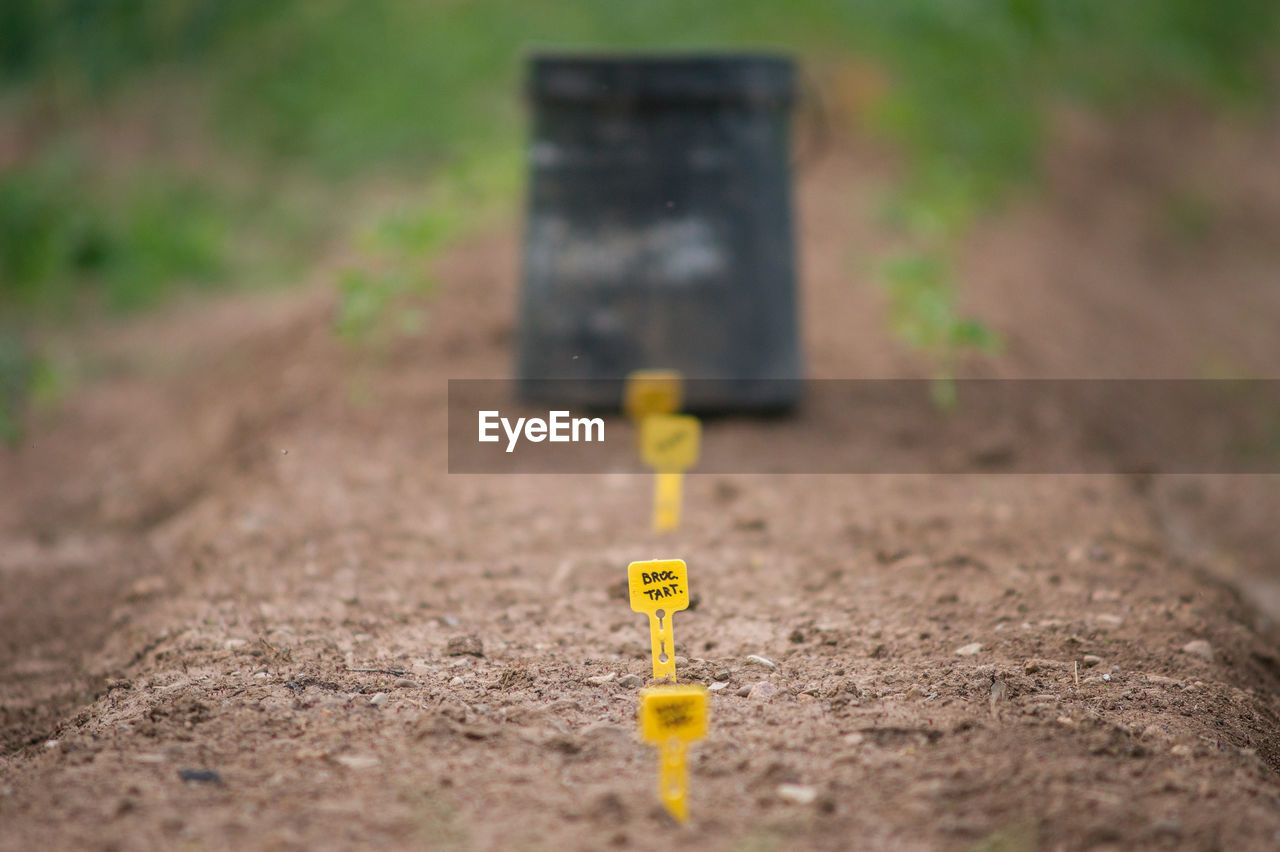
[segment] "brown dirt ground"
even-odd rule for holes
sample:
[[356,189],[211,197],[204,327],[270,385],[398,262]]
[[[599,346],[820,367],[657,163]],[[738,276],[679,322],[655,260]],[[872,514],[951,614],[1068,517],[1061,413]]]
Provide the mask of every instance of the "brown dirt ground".
[[[1274,848],[1280,844],[1280,710],[1273,480],[1083,476],[692,476],[685,530],[663,538],[648,532],[649,481],[633,476],[450,476],[445,473],[445,380],[507,374],[517,273],[516,236],[508,231],[476,239],[443,259],[428,332],[370,355],[346,351],[329,333],[333,302],[317,291],[219,299],[84,333],[75,345],[101,372],[0,465],[0,849],[204,847],[653,848]],[[969,306],[1009,338],[1006,356],[968,365],[975,376],[1198,376],[1217,369],[1274,378],[1280,249],[1280,124],[1226,128],[1182,112],[1116,126],[1065,116],[1042,197],[1017,203],[972,238],[962,260]],[[924,367],[887,340],[866,259],[892,243],[873,215],[888,164],[876,151],[844,143],[800,177],[806,339],[814,376],[918,376]],[[656,807],[654,754],[633,736],[636,689],[588,678],[647,672],[646,628],[617,590],[631,559],[684,557],[699,605],[675,620],[684,677],[731,684],[712,698],[712,733],[691,750],[691,824],[679,829]],[[477,635],[484,656],[449,656],[450,638]],[[814,801],[800,804],[779,794],[782,783],[813,787]],[[736,694],[761,680],[778,687],[770,701]],[[216,771],[221,782],[182,782],[184,769]],[[733,439],[730,425],[710,423],[705,440]],[[1210,643],[1211,660],[1181,650],[1194,639]],[[776,660],[772,673],[746,663],[749,653]]]

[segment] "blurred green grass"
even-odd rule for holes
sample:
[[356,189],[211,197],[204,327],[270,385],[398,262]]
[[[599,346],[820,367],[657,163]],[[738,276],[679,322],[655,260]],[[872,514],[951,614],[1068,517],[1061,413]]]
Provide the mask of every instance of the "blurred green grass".
[[[763,47],[792,51],[817,71],[854,60],[881,68],[889,87],[860,121],[905,154],[890,214],[912,247],[885,275],[893,324],[910,344],[943,353],[992,344],[991,335],[957,313],[948,260],[957,236],[1015,186],[1034,179],[1049,110],[1064,99],[1114,109],[1185,93],[1230,108],[1245,107],[1269,92],[1280,5],[1271,0],[712,0],[705,2],[448,0],[6,0],[0,6],[0,310],[12,317],[44,317],[149,306],[176,289],[297,278],[336,240],[355,245],[356,257],[334,273],[342,292],[341,332],[354,338],[367,334],[399,295],[430,289],[422,259],[499,211],[512,211],[519,190],[524,120],[520,106],[521,57],[532,47],[667,49]],[[107,144],[133,123],[146,143],[133,158]]]
[[[125,179],[102,180],[113,167],[84,144],[73,168],[68,154],[49,155],[84,119],[127,107],[131,94],[164,79],[185,114],[181,127],[194,128],[222,155],[246,164],[264,181],[282,166],[332,184],[336,197],[349,191],[349,181],[389,176],[423,183],[480,149],[508,172],[522,140],[519,82],[521,55],[532,46],[668,49],[763,46],[792,50],[821,64],[856,55],[883,66],[893,87],[869,121],[909,156],[897,210],[900,223],[917,234],[944,236],[961,230],[1011,184],[1034,173],[1046,109],[1056,96],[1113,102],[1181,87],[1234,103],[1257,93],[1265,81],[1265,49],[1274,45],[1278,5],[1266,0],[945,0],[887,3],[864,0],[587,2],[275,0],[8,0],[0,9],[0,121],[20,125],[32,116],[43,118],[38,145],[4,170],[0,192],[0,299],[10,304],[58,303],[85,281],[107,272],[106,303],[124,308],[149,303],[171,283],[208,280],[222,265],[218,257],[235,251],[233,220],[242,212],[216,175],[167,173],[163,161]],[[166,116],[148,118],[162,132]]]

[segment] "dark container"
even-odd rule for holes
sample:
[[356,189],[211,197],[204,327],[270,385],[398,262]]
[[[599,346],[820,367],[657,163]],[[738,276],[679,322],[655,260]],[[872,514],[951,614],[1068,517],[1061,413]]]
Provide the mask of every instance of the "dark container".
[[532,402],[611,408],[619,406],[623,378],[637,368],[671,368],[696,381],[686,391],[686,410],[709,412],[786,410],[797,402],[802,370],[797,328],[788,128],[795,87],[793,63],[785,57],[755,54],[655,56],[537,55],[528,62],[528,95],[532,105],[532,136],[529,148],[529,201],[524,250],[517,373],[521,397]]

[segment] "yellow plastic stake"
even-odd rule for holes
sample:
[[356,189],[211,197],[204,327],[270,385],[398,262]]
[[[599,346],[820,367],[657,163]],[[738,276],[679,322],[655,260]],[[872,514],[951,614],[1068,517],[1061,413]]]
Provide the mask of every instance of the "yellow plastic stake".
[[699,455],[701,426],[698,418],[687,415],[650,415],[641,421],[641,453],[643,461],[656,472],[653,526],[658,533],[679,528],[682,506],[683,472],[696,464]]
[[682,506],[683,472],[657,472],[655,478],[653,527],[656,532],[672,531],[679,528]]
[[680,823],[687,822],[687,778],[686,755],[688,743],[705,737],[708,729],[708,693],[702,685],[670,685],[642,690],[639,717],[640,734],[645,741],[658,746],[660,756],[659,795],[666,809]]
[[623,410],[629,419],[638,425],[647,416],[661,414],[671,414],[679,411],[683,402],[683,382],[679,371],[650,369],[634,371],[628,375],[624,387]]
[[667,678],[674,682],[676,678],[673,613],[689,608],[689,589],[687,565],[682,559],[634,561],[628,565],[628,579],[632,611],[646,613],[649,617],[652,660],[654,678]]

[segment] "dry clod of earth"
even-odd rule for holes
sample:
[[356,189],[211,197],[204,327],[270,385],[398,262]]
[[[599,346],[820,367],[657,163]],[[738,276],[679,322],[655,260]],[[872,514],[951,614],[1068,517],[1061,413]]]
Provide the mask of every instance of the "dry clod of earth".
[[451,656],[464,656],[468,655],[482,658],[484,654],[482,641],[476,634],[460,634],[450,638],[446,645],[445,654]]
[[993,712],[997,710],[998,706],[1007,700],[1008,696],[1008,688],[1004,681],[1000,680],[995,680],[991,686],[990,695],[990,705]]
[[777,666],[774,662],[760,655],[753,654],[748,656],[744,659],[747,664],[765,668],[769,670],[776,670]]

